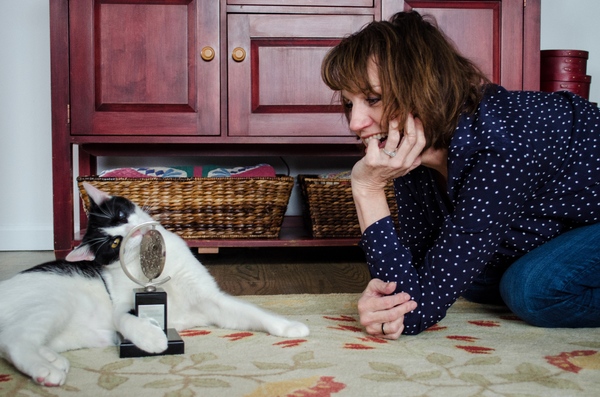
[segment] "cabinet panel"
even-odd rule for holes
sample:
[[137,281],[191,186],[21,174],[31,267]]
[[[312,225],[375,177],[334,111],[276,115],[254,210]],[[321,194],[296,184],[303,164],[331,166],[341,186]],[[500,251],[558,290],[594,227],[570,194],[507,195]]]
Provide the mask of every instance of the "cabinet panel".
[[237,48],[243,49],[246,55],[243,60],[228,59],[228,114],[229,126],[228,133],[229,137],[242,136],[317,136],[340,137],[341,142],[355,142],[349,132],[339,108],[334,104],[331,90],[320,80],[320,66],[325,53],[343,37],[375,19],[372,15],[293,15],[229,14],[228,19],[228,49],[231,54]]
[[72,117],[71,134],[79,135],[220,135],[219,97],[220,93],[219,56],[210,61],[202,61],[199,48],[206,46],[219,49],[218,3],[205,1],[106,0],[102,1],[82,0],[69,2],[71,45],[71,109]]
[[280,6],[325,6],[332,7],[336,6],[347,7],[373,7],[374,0],[227,0],[227,5],[257,5]]
[[434,16],[439,26],[453,41],[461,53],[476,63],[491,80],[502,85],[508,89],[518,90],[523,89],[523,0],[499,0],[495,1],[483,0],[457,1],[418,1],[408,0],[401,2],[405,11],[413,9],[423,14],[428,14]]

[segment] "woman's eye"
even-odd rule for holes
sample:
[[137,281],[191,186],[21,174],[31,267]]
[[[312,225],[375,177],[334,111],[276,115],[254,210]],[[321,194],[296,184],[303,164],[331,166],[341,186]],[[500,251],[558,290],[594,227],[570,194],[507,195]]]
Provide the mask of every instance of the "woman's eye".
[[353,106],[352,102],[348,101],[343,101],[343,105],[345,109],[351,110]]
[[121,241],[121,239],[122,238],[118,237],[114,239],[111,245],[111,248],[114,249],[118,247]]
[[366,100],[369,105],[372,106],[378,103],[381,99],[380,97],[368,97]]

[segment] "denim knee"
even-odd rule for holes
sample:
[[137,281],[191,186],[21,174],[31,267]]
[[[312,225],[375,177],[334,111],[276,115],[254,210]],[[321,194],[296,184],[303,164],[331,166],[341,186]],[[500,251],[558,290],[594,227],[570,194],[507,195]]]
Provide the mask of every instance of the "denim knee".
[[504,274],[500,283],[500,293],[507,306],[523,320],[533,325],[545,327],[600,327],[600,249],[600,223],[575,229],[564,234],[535,249],[512,264]]

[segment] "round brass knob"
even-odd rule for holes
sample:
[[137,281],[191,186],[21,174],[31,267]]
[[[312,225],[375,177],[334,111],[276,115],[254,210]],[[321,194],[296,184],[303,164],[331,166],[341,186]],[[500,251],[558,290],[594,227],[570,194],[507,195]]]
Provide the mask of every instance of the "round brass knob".
[[246,52],[243,48],[239,47],[235,47],[232,53],[232,57],[234,61],[238,62],[242,62],[245,58],[246,56]]
[[201,53],[201,58],[205,61],[211,61],[215,56],[215,52],[213,48],[209,46],[206,46],[202,48]]

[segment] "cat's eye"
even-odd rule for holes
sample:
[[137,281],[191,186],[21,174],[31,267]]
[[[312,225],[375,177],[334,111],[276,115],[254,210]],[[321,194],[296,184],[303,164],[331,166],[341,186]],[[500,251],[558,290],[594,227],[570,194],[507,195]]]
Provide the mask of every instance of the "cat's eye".
[[114,239],[111,245],[112,250],[113,249],[116,249],[119,245],[121,241],[121,239],[122,238],[118,237]]
[[126,216],[124,212],[123,211],[119,211],[118,216],[118,217],[120,221],[124,221],[126,220]]

